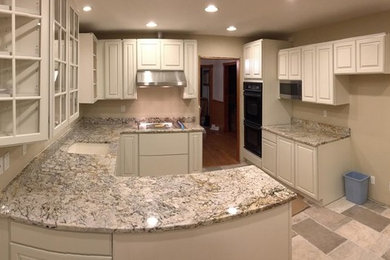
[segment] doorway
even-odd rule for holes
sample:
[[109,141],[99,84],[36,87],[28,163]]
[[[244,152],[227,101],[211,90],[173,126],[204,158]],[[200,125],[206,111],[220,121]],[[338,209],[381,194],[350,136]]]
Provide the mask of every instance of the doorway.
[[203,167],[205,168],[222,166],[235,164],[239,164],[239,135],[239,92],[239,59],[219,58],[200,58],[200,80],[199,88],[200,98],[199,102],[201,107],[200,114],[200,124],[205,128],[206,132],[203,144]]

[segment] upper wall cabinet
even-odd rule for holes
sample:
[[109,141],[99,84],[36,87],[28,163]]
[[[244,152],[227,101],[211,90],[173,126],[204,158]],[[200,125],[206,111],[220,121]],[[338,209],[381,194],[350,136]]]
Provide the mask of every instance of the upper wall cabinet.
[[80,103],[89,104],[95,103],[98,98],[97,75],[97,39],[93,33],[80,33],[80,98],[79,96]]
[[105,59],[104,65],[105,64],[104,68],[105,78],[105,99],[121,99],[123,94],[123,81],[122,75],[123,71],[122,60],[122,40],[107,40],[105,42],[104,61]]
[[123,99],[137,99],[137,94],[135,82],[136,82],[136,60],[137,54],[136,50],[137,46],[135,38],[128,40],[123,40]]
[[191,99],[198,98],[198,63],[197,40],[184,40],[184,71],[187,81],[187,85],[184,89],[183,96],[184,99]]
[[279,72],[278,77],[281,80],[301,80],[301,48],[293,48],[289,49],[279,50],[278,61]]
[[390,47],[389,35],[383,33],[381,34],[371,35],[341,40],[334,43],[335,58],[334,62],[335,74],[359,74],[390,73]]
[[258,41],[251,42],[244,45],[244,78],[247,79],[262,79],[262,40],[258,40]]
[[183,40],[157,39],[138,39],[137,42],[137,51],[138,55],[137,62],[137,66],[138,70],[183,70],[184,66],[183,64],[184,62],[184,47]]
[[0,1],[3,8],[0,8],[0,22],[1,26],[0,33],[0,147],[13,145],[37,141],[46,140],[48,136],[49,73],[49,18],[50,12],[48,0],[20,0],[16,1]]

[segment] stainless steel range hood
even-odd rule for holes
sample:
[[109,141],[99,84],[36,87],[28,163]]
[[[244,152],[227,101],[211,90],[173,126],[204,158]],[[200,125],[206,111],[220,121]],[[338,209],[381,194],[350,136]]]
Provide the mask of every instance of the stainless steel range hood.
[[146,71],[137,71],[136,82],[137,86],[141,88],[144,87],[186,87],[186,80],[185,75],[183,71],[164,71],[158,70],[154,71],[148,70]]

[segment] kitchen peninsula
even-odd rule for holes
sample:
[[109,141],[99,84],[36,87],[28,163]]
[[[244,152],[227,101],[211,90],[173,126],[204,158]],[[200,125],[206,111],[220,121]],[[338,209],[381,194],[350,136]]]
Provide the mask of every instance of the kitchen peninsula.
[[[135,177],[120,177],[115,175],[117,153],[121,134],[142,130],[136,129],[132,120],[100,120],[82,119],[72,131],[48,148],[26,167],[23,171],[5,190],[0,196],[0,231],[5,239],[0,240],[1,248],[9,248],[9,252],[0,252],[0,258],[8,259],[5,254],[10,254],[11,258],[25,252],[40,259],[116,259],[128,259],[129,255],[136,259],[164,259],[258,259],[265,256],[269,259],[287,259],[291,256],[290,215],[290,202],[296,195],[255,166],[249,166],[212,172],[172,175]],[[81,154],[68,152],[69,147],[76,142],[109,144],[108,154]],[[185,123],[186,129],[168,131],[203,131],[200,127]]]

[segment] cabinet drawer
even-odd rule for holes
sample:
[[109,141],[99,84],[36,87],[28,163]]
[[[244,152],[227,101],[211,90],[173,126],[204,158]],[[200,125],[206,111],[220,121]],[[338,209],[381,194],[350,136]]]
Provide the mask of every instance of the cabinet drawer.
[[276,134],[274,134],[268,131],[263,130],[262,133],[262,137],[267,140],[272,142],[276,143],[277,138]]
[[139,155],[167,155],[188,154],[188,133],[164,133],[160,134],[140,134],[139,139]]
[[111,255],[112,250],[111,245],[111,236],[108,234],[84,233],[60,231],[36,227],[12,222],[10,230],[11,232],[11,242],[22,244],[51,251],[79,254],[104,255]]
[[155,176],[171,174],[188,174],[188,155],[167,155],[165,156],[140,156],[140,176]]
[[68,260],[112,260],[112,256],[104,256],[82,255],[78,255],[66,253],[49,252],[49,251],[42,250],[21,245],[13,243],[11,243],[11,260]]

